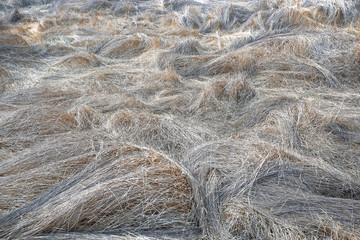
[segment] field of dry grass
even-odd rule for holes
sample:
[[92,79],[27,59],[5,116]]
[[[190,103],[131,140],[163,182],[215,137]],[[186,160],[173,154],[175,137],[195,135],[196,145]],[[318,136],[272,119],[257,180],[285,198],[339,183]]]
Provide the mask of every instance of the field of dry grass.
[[277,239],[360,239],[360,0],[238,0],[234,1],[216,0],[1,0],[0,5],[0,238],[11,239]]

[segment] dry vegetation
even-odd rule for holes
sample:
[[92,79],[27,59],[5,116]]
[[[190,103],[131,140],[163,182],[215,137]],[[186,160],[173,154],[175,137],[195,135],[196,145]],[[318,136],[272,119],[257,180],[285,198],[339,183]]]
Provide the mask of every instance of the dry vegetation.
[[244,0],[230,1],[210,0],[4,0],[0,2],[0,238],[11,239],[274,239],[360,239],[360,0]]

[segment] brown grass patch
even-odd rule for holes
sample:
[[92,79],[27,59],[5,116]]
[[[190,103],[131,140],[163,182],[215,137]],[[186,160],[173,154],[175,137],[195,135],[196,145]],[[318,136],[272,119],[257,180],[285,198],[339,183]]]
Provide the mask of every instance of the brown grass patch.
[[[8,229],[8,233],[26,234],[40,232],[46,232],[53,228],[71,231],[81,231],[89,228],[96,231],[111,230],[120,226],[129,230],[134,228],[148,230],[148,225],[142,223],[158,223],[158,230],[176,226],[182,228],[184,223],[194,221],[194,216],[192,205],[194,200],[190,197],[192,190],[191,185],[185,173],[181,168],[165,157],[151,150],[135,148],[125,144],[117,147],[110,147],[98,157],[98,164],[103,165],[102,170],[98,171],[83,172],[78,176],[84,179],[81,184],[74,184],[67,190],[59,192],[52,198],[34,211],[29,211],[26,217],[12,227]],[[56,214],[49,215],[48,212],[53,206],[56,210]],[[27,228],[29,221],[38,226],[35,228]],[[78,213],[76,219],[69,216],[74,210]],[[61,198],[63,203],[59,209],[55,205]],[[94,182],[99,177],[104,180],[101,182]],[[151,204],[146,203],[151,198]],[[40,182],[45,179],[36,179]]]
[[75,55],[68,57],[56,64],[54,65],[57,67],[62,67],[71,69],[84,68],[96,67],[100,65],[100,62],[95,55],[91,54],[77,54],[79,55]]
[[1,36],[0,37],[0,45],[6,46],[28,46],[28,44],[24,39],[24,38],[17,34],[6,34],[6,33]]

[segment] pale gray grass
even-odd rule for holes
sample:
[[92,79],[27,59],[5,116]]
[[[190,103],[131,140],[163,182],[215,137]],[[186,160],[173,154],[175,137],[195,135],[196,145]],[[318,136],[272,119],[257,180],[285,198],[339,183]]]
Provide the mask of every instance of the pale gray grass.
[[179,0],[5,0],[0,3],[0,238],[9,239],[359,239],[360,233],[360,33],[360,1],[356,0],[261,0],[255,1]]

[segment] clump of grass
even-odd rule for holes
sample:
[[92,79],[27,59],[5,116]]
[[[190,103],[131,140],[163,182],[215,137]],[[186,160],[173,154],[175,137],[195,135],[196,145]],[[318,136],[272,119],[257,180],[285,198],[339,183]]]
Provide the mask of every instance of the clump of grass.
[[0,45],[5,46],[27,46],[28,44],[20,35],[16,34],[5,34],[1,36],[0,37]]
[[[181,167],[164,156],[150,149],[145,149],[126,144],[104,148],[92,161],[87,164],[71,179],[60,184],[46,197],[48,201],[42,201],[28,205],[17,211],[26,213],[22,219],[16,217],[8,218],[9,222],[5,223],[6,217],[0,220],[3,224],[8,225],[7,229],[1,228],[2,237],[18,236],[51,231],[56,228],[60,231],[82,231],[86,230],[99,231],[108,231],[115,230],[120,226],[128,231],[132,229],[143,230],[156,230],[152,227],[158,225],[157,229],[177,228],[181,231],[193,226],[195,222],[191,193],[192,189],[186,173]],[[56,213],[49,215],[49,210],[58,205]],[[40,182],[45,179],[36,179]]]
[[138,56],[144,52],[148,49],[150,44],[151,44],[149,37],[140,34],[136,34],[136,35],[124,38],[116,38],[103,45],[100,50],[95,53],[99,53],[98,52],[102,55],[106,57],[113,58],[129,58]]
[[54,66],[59,67],[61,67],[71,69],[85,68],[96,67],[100,65],[101,64],[100,62],[95,55],[91,54],[78,54],[76,55],[70,56],[65,58],[59,62]]
[[139,144],[144,144],[168,153],[175,153],[175,156],[181,156],[190,148],[196,144],[203,142],[207,138],[211,137],[211,132],[201,128],[192,126],[190,122],[182,122],[170,116],[158,116],[154,114],[145,112],[144,111],[139,113],[134,111],[119,111],[112,116],[107,126],[109,130],[118,137],[133,141]]
[[130,1],[124,0],[126,1],[120,1],[115,5],[114,5],[112,9],[112,13],[115,15],[118,15],[127,13],[128,14],[137,11],[137,7]]

